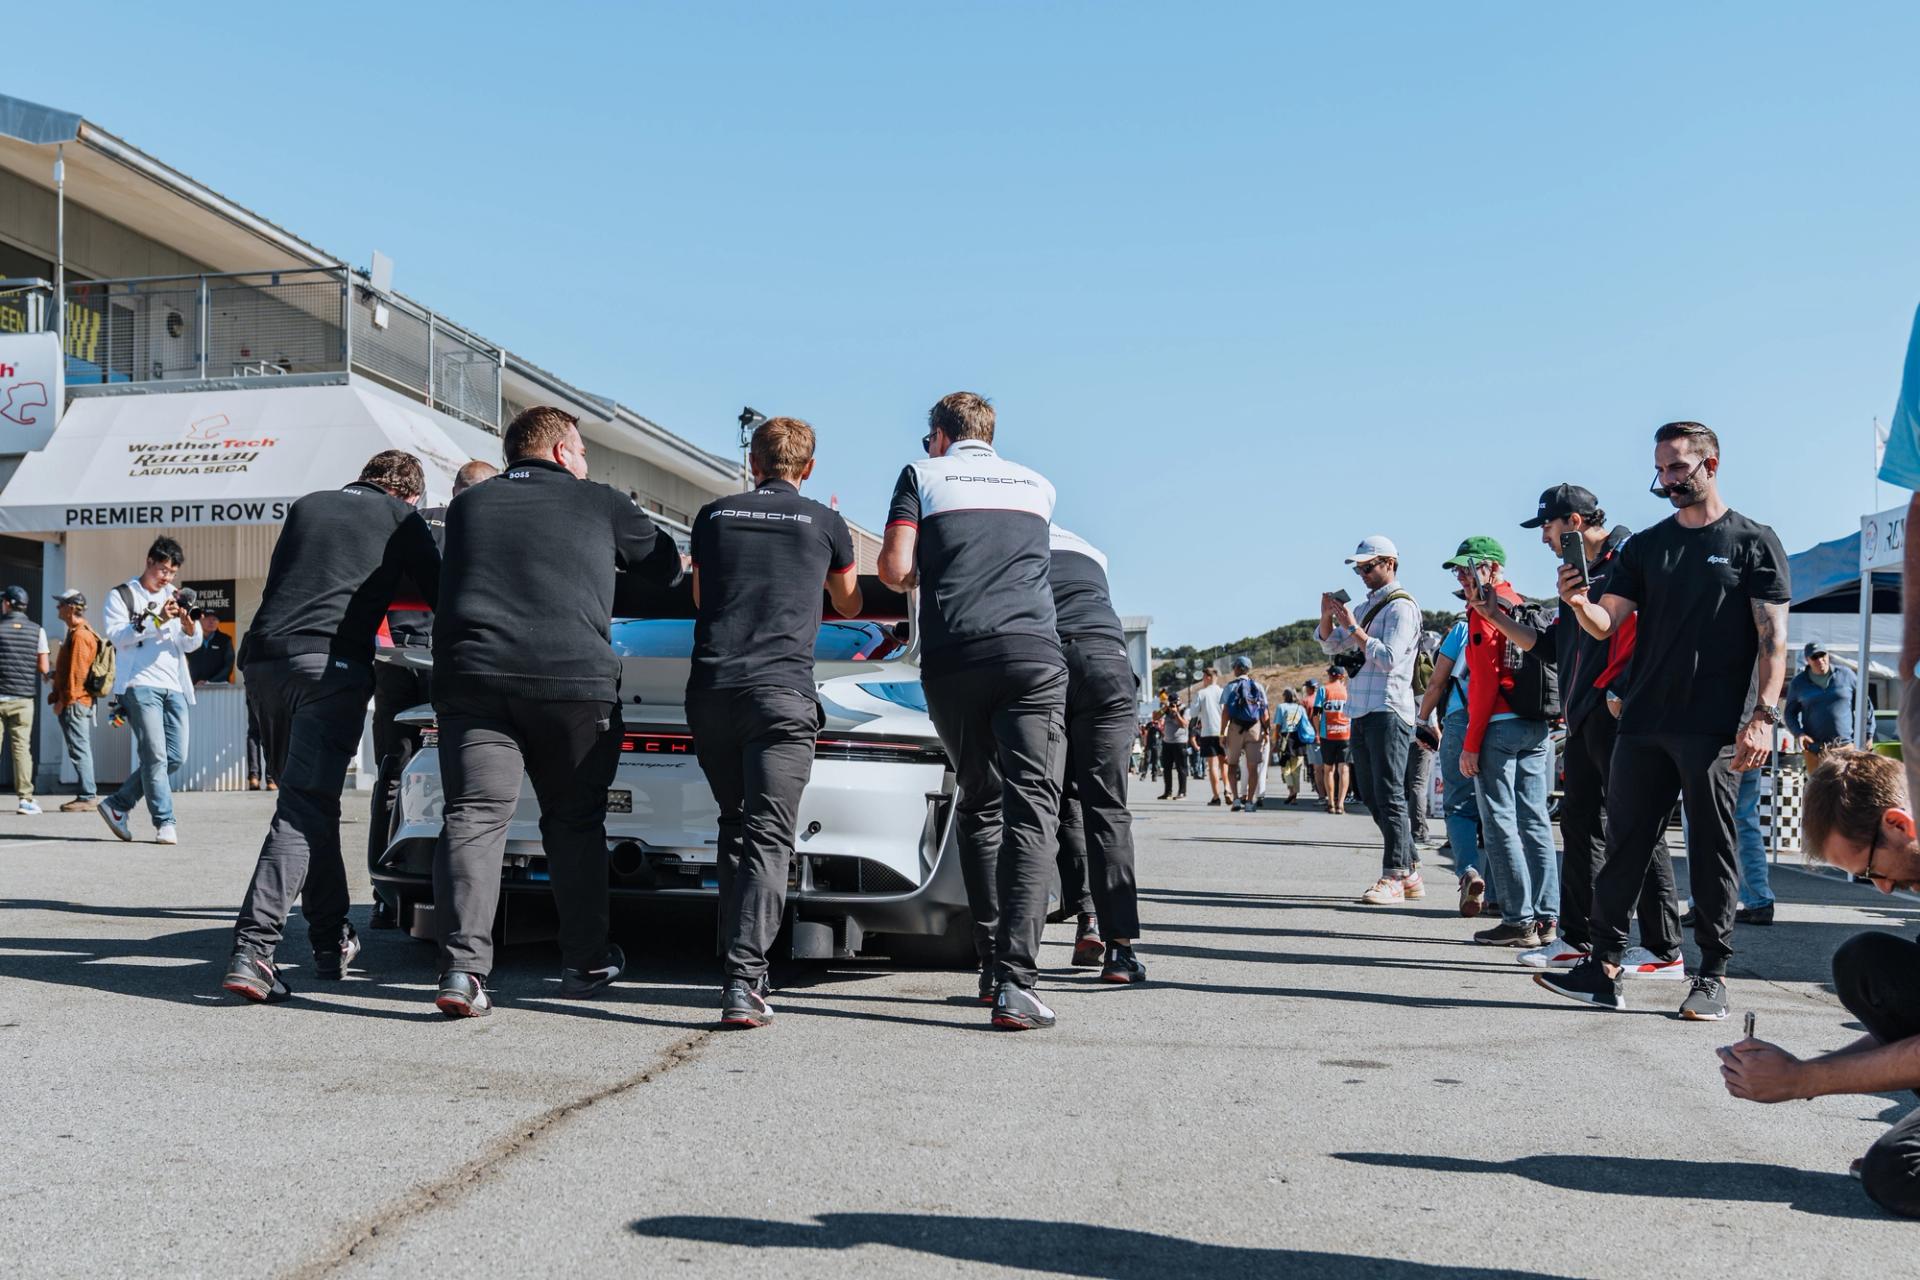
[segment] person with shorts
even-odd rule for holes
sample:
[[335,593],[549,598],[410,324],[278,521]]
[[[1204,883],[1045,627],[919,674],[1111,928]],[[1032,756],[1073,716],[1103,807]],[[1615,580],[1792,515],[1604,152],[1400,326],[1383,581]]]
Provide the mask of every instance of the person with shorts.
[[1329,667],[1318,701],[1317,727],[1321,760],[1324,766],[1325,784],[1322,794],[1323,808],[1336,815],[1345,815],[1350,776],[1349,750],[1352,730],[1347,705],[1349,696],[1345,669],[1336,664]]

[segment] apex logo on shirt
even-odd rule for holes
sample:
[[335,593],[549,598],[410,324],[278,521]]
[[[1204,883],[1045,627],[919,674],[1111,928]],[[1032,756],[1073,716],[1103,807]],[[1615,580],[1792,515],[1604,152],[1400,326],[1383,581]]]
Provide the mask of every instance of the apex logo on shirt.
[[1708,564],[1730,565],[1731,561],[1728,557],[1715,555],[1710,555],[1707,559]]

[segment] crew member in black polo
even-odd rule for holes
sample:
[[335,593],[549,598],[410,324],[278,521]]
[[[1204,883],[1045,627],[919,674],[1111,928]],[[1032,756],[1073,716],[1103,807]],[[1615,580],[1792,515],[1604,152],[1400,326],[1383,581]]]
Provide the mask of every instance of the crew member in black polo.
[[822,615],[822,584],[839,615],[852,618],[862,607],[850,530],[838,512],[800,495],[799,486],[814,470],[815,432],[802,420],[781,417],[762,422],[752,436],[748,455],[756,489],[711,502],[697,514],[692,531],[692,590],[698,613],[685,707],[698,758],[720,810],[718,829],[719,924],[725,984],[721,1021],[728,1026],[759,1027],[771,1021],[767,952],[781,925],[800,802],[811,771],[822,714],[815,690],[813,655]]
[[907,465],[895,487],[879,565],[881,582],[901,592],[919,586],[920,664],[930,715],[955,770],[958,843],[982,967],[980,998],[993,1001],[992,1025],[1013,1031],[1053,1026],[1055,1015],[1033,992],[1057,840],[1067,672],[1062,658],[1049,579],[1049,525],[1055,500],[1053,485],[1038,473],[1000,457],[993,448],[995,414],[987,399],[959,391],[940,400],[929,413],[928,459]]
[[[372,737],[377,771],[368,832],[368,865],[371,872],[387,847],[388,820],[398,800],[402,769],[419,747],[417,730],[395,723],[399,713],[431,703],[431,668],[393,661],[377,661],[374,665]],[[416,584],[404,580],[389,607],[381,640],[384,647],[430,654],[433,612]],[[498,468],[484,461],[471,460],[457,470],[452,487],[452,498],[498,473]],[[437,545],[443,549],[447,505],[419,510]],[[374,928],[394,928],[399,924],[395,910],[376,892],[370,923]]]
[[434,902],[442,973],[434,1003],[447,1016],[482,1016],[492,1010],[485,986],[493,961],[492,928],[500,894],[502,858],[523,775],[530,776],[541,813],[541,831],[559,923],[563,997],[589,996],[617,978],[625,958],[609,941],[609,891],[604,813],[620,750],[619,661],[610,644],[610,629],[618,570],[650,583],[672,584],[682,572],[678,549],[626,493],[586,480],[588,466],[576,418],[556,408],[535,406],[515,417],[504,437],[505,472],[461,496],[448,510],[445,561],[433,637],[434,695],[445,803],[442,833],[434,855]]
[[416,582],[430,604],[437,596],[441,557],[431,534],[414,509],[425,486],[421,463],[410,453],[393,449],[373,456],[355,482],[339,490],[310,494],[293,504],[272,556],[262,600],[239,652],[249,707],[259,725],[271,774],[279,783],[275,813],[237,919],[232,958],[222,986],[251,1001],[276,1003],[290,995],[273,962],[294,897],[299,895],[314,953],[316,978],[340,979],[361,947],[348,921],[350,899],[339,834],[341,794],[348,765],[358,747],[371,689],[375,633],[402,574]]
[[[1147,972],[1132,950],[1139,928],[1131,818],[1126,799],[1129,755],[1137,730],[1138,679],[1127,656],[1124,629],[1112,605],[1104,554],[1076,535],[1057,526],[1052,528],[1050,580],[1060,640],[1068,671],[1066,698],[1067,761],[1060,827],[1062,848],[1079,865],[1092,896],[1099,935],[1106,943],[1101,978],[1112,983],[1144,982]],[[1069,886],[1063,874],[1063,897]]]

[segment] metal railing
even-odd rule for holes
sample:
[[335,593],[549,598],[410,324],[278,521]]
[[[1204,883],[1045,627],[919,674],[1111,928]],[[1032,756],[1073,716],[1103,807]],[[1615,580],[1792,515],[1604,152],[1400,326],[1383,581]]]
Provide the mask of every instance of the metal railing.
[[436,314],[396,296],[377,294],[358,273],[336,267],[80,282],[67,287],[66,357],[68,385],[213,380],[243,382],[303,374],[353,371],[362,373],[455,417],[498,431],[505,353]]

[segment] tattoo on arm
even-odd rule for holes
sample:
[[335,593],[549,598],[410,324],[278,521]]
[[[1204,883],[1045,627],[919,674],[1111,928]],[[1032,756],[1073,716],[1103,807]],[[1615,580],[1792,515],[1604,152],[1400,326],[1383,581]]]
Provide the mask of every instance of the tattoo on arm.
[[1761,655],[1779,654],[1784,655],[1788,607],[1786,603],[1755,601],[1751,604]]

